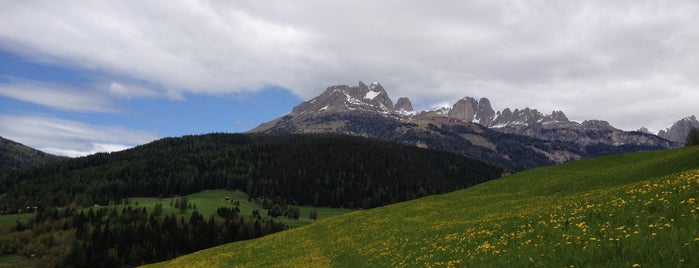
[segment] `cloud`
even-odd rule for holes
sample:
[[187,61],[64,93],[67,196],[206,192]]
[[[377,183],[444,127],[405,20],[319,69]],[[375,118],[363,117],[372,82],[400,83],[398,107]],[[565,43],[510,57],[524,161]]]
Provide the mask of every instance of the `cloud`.
[[126,84],[118,82],[111,82],[107,87],[107,91],[113,95],[119,97],[129,99],[136,97],[155,97],[161,94],[157,91],[149,88],[134,84]]
[[116,99],[150,98],[165,97],[171,100],[182,100],[185,98],[178,92],[172,92],[168,91],[164,92],[136,83],[91,81],[91,84],[78,86],[55,82],[47,82],[21,79],[11,78],[4,82],[0,82],[0,96],[3,96],[59,110],[79,112],[116,113],[123,112],[117,107]]
[[99,152],[109,152],[121,150],[152,141],[158,138],[157,134],[153,132],[127,128],[118,126],[95,125],[52,117],[32,115],[6,115],[0,115],[0,131],[4,137],[49,153],[73,157],[82,156]]
[[[354,84],[357,80],[380,81],[394,97],[409,96],[416,105],[454,101],[466,95],[489,97],[494,104],[512,107],[537,106],[540,110],[563,109],[575,118],[590,115],[591,110],[599,111],[597,118],[624,122],[643,117],[648,122],[677,120],[693,110],[697,99],[680,99],[664,96],[677,102],[669,106],[642,111],[636,108],[642,103],[668,104],[655,101],[666,90],[693,97],[699,83],[699,4],[695,1],[630,1],[442,1],[438,3],[419,1],[357,1],[350,2],[308,1],[291,3],[287,1],[251,1],[221,2],[212,1],[86,2],[57,1],[41,2],[23,1],[0,3],[0,47],[44,63],[92,70],[161,86],[171,99],[182,98],[183,93],[210,93],[254,91],[270,85],[288,88],[303,98],[313,97],[332,84]],[[137,96],[140,89],[134,89],[125,94]]]
[[43,82],[27,80],[13,79],[7,82],[0,82],[0,96],[3,96],[57,109],[62,110],[85,112],[93,112],[114,113],[118,111],[113,105],[110,100],[98,92],[87,89],[78,89],[64,84]]

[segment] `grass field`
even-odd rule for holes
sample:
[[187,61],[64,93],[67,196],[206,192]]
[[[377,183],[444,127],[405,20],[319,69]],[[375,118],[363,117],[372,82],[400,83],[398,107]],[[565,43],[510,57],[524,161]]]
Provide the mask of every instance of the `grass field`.
[[[214,214],[219,207],[236,207],[233,202],[238,201],[241,215],[247,216],[251,215],[254,209],[259,210],[264,219],[271,219],[261,205],[253,200],[249,202],[248,197],[245,193],[239,191],[217,190],[208,190],[193,194],[186,196],[190,203],[196,206],[197,211],[207,219]],[[353,211],[349,209],[304,206],[299,206],[301,212],[299,219],[283,217],[273,218],[274,220],[285,223],[291,227],[297,227],[307,225],[315,221],[309,218],[311,211],[316,211],[318,220],[347,213]],[[130,204],[126,205],[116,205],[119,209],[128,206],[144,208],[151,212],[158,203],[162,204],[164,214],[183,215],[187,220],[193,209],[189,209],[185,214],[180,214],[179,210],[169,204],[177,198],[161,198],[135,197],[129,199]],[[24,222],[33,214],[25,213],[23,214],[0,215],[0,230],[4,230],[4,228],[14,228],[17,221]],[[230,200],[224,200],[228,196]]]
[[32,214],[30,213],[24,213],[22,214],[21,214],[0,215],[0,232],[5,230],[9,228],[13,228],[15,227],[17,222],[26,222]]
[[527,171],[460,191],[347,214],[319,221],[313,224],[253,240],[229,244],[186,255],[152,267],[326,267],[331,266],[354,267],[380,266],[385,267],[512,267],[534,266],[547,267],[699,267],[699,159],[699,147],[620,155],[579,161]]
[[[290,227],[297,227],[306,225],[315,222],[309,218],[311,210],[317,212],[317,220],[339,215],[353,211],[349,209],[319,207],[303,206],[299,206],[301,216],[297,219],[282,217],[273,218],[267,215],[267,211],[263,209],[261,205],[253,200],[248,201],[248,195],[243,192],[238,191],[218,190],[207,190],[198,193],[192,194],[186,196],[189,202],[196,206],[197,211],[207,219],[214,214],[219,207],[237,207],[233,203],[237,201],[239,205],[241,215],[247,216],[251,215],[253,210],[257,209],[264,219],[273,219],[276,221],[287,223]],[[139,197],[137,198],[130,198],[130,206],[135,207],[145,207],[150,211],[159,203],[163,205],[163,212],[166,214],[173,213],[176,215],[189,215],[194,210],[190,209],[184,214],[180,214],[179,210],[170,205],[171,201],[175,201],[177,198],[147,198]],[[119,207],[124,207],[128,205],[119,205]],[[224,198],[229,196],[230,200]]]
[[36,259],[31,259],[14,255],[0,255],[0,268],[4,268],[25,267],[33,267],[35,264]]

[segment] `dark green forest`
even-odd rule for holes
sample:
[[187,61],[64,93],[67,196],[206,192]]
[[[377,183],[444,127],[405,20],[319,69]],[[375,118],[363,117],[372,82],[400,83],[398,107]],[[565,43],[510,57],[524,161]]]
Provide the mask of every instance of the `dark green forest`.
[[699,128],[692,128],[689,132],[686,138],[686,142],[685,145],[688,146],[694,146],[699,145]]
[[279,135],[261,134],[209,134],[176,138],[167,138],[120,152],[99,154],[63,161],[35,169],[14,170],[0,175],[0,210],[7,212],[29,206],[48,207],[106,205],[134,196],[157,197],[189,194],[208,189],[240,189],[254,198],[268,199],[283,205],[308,205],[353,208],[370,208],[407,200],[431,194],[442,193],[464,188],[499,177],[503,169],[456,154],[381,141],[366,138],[325,134],[302,135],[298,134]]
[[0,235],[0,254],[19,254],[25,257],[36,259],[36,266],[45,267],[105,267],[132,266],[166,260],[185,254],[226,243],[255,238],[287,229],[286,225],[270,220],[262,220],[258,215],[242,216],[236,208],[219,207],[217,214],[206,219],[195,210],[188,215],[162,214],[162,204],[159,211],[157,207],[149,214],[145,208],[134,208],[130,206],[120,209],[113,207],[92,208],[78,210],[70,208],[39,208],[27,223],[18,223],[12,232]]
[[52,155],[4,138],[0,136],[0,172],[17,169],[37,167],[63,160],[69,159],[67,157],[63,157]]

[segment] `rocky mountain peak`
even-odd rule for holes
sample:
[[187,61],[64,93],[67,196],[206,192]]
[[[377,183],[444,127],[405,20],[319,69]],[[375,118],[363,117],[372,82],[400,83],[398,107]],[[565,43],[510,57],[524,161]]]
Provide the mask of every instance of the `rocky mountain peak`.
[[645,127],[642,127],[640,128],[636,131],[642,133],[647,134],[652,134],[649,130],[649,129]]
[[478,104],[474,98],[470,97],[464,97],[455,103],[451,109],[448,114],[449,117],[461,120],[470,122],[474,120],[475,115]]
[[394,105],[388,94],[382,86],[378,82],[374,82],[369,85],[367,93],[365,92],[363,97],[365,101],[376,101],[380,105],[384,106],[390,111],[394,111],[395,109]]
[[493,110],[489,100],[486,98],[481,98],[478,103],[478,105],[476,111],[475,119],[474,121],[481,124],[486,126],[490,125],[495,117],[495,111]]
[[617,130],[606,121],[600,120],[587,120],[582,122],[582,127],[587,129],[600,130]]
[[542,121],[543,121],[544,117],[542,113],[535,109],[527,108],[520,110],[516,108],[513,112],[508,108],[504,109],[501,113],[496,114],[495,118],[489,126],[494,128],[511,127],[519,127],[533,125]]
[[561,111],[553,111],[551,115],[546,117],[544,121],[558,121],[567,122],[569,121],[566,115]]
[[691,124],[692,123],[698,122],[695,116],[693,115],[686,117],[680,120],[681,121],[683,121]]
[[669,127],[664,130],[659,130],[658,136],[659,136],[668,140],[680,143],[684,143],[686,139],[687,135],[692,128],[699,128],[699,122],[694,115],[683,118],[676,122]]
[[337,85],[328,87],[322,94],[293,108],[291,115],[297,116],[300,115],[310,115],[318,113],[339,112],[344,112],[358,110],[386,114],[390,114],[395,112],[393,103],[383,87],[377,82],[372,83],[368,86],[360,81],[357,86],[352,87],[345,85]]
[[396,111],[414,112],[411,101],[406,97],[402,97],[397,100],[395,107]]

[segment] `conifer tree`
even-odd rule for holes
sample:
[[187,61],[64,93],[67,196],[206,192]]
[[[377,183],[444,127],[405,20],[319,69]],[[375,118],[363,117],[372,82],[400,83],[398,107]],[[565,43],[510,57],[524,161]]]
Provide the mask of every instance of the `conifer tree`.
[[697,128],[692,128],[688,134],[687,138],[686,139],[686,146],[690,146],[699,145],[699,129]]

